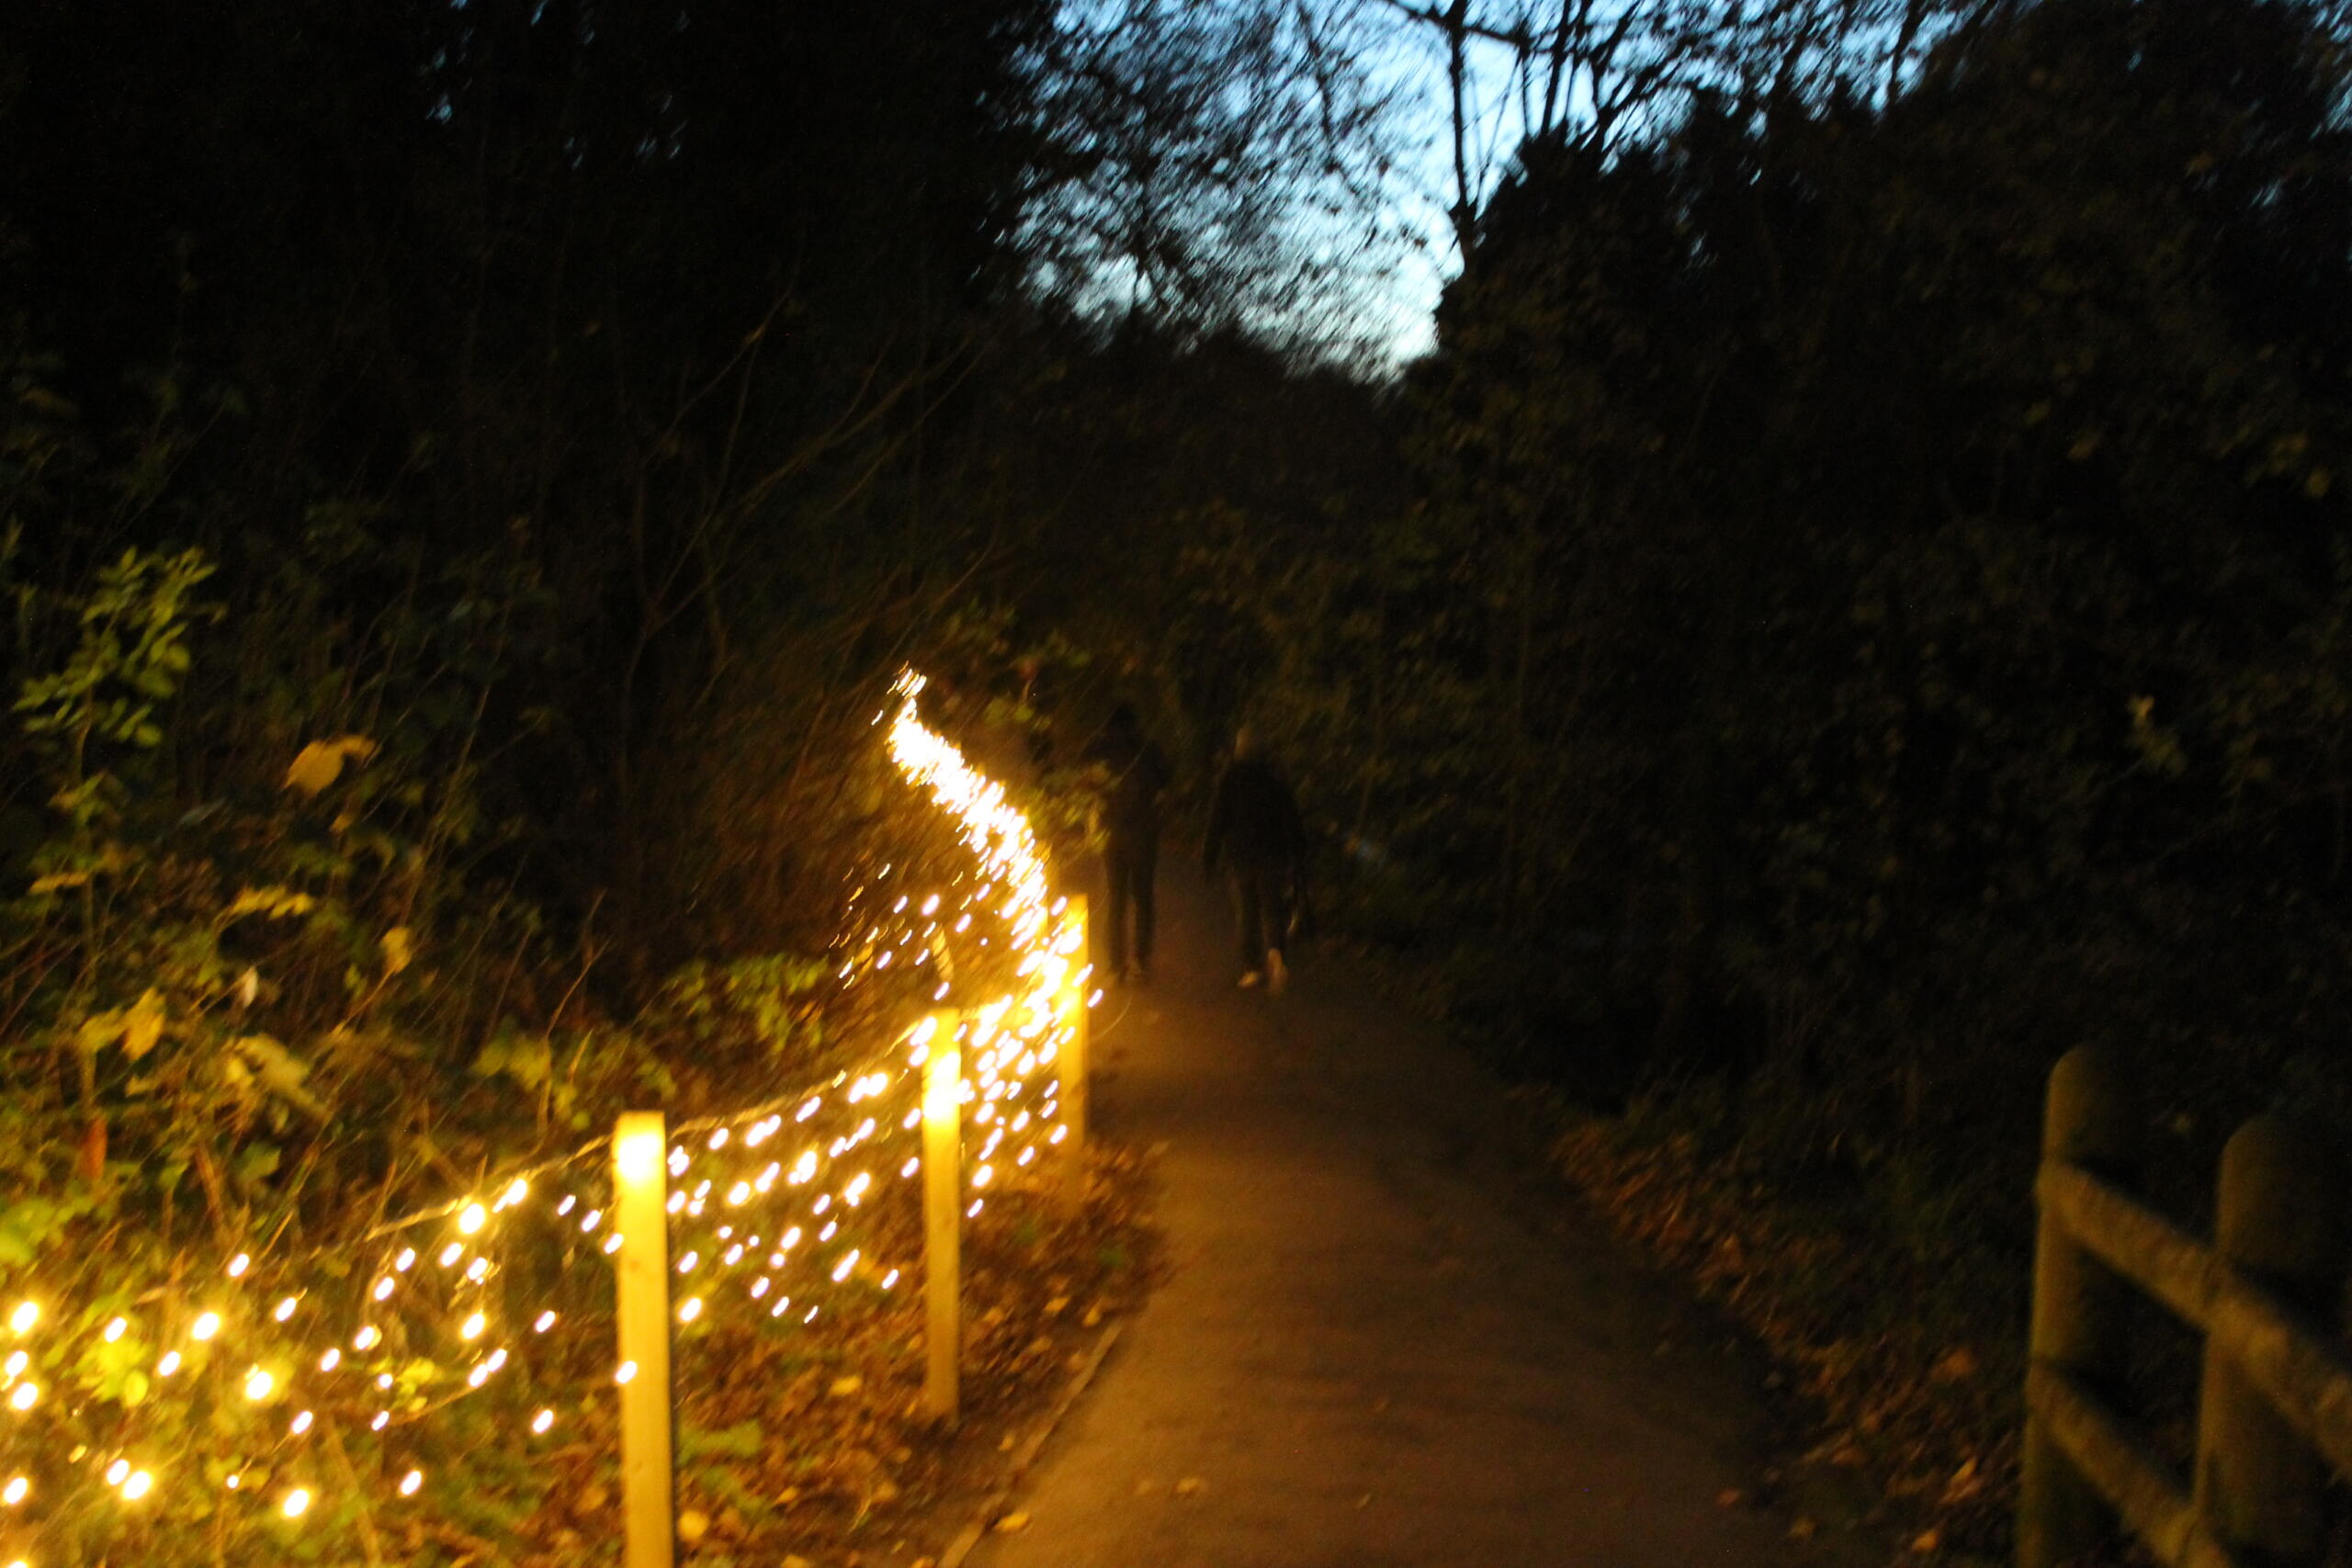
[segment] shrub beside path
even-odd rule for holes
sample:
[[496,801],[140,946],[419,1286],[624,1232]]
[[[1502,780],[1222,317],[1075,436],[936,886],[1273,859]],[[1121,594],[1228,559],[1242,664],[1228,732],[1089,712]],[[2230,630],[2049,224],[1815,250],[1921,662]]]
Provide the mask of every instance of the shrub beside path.
[[1630,1263],[1597,1221],[1577,1216],[1560,1194],[1524,1189],[1508,1102],[1492,1078],[1371,992],[1352,962],[1307,960],[1286,997],[1235,990],[1221,912],[1182,874],[1166,879],[1161,975],[1149,988],[1111,991],[1097,1017],[1097,1119],[1106,1134],[1156,1152],[1168,1278],[1125,1330],[1080,1407],[1046,1446],[1003,1522],[968,1558],[974,1568],[1684,1568],[1816,1562],[1832,1542],[1792,1540],[1787,1519],[1753,1506],[1765,1421],[1711,1320]]

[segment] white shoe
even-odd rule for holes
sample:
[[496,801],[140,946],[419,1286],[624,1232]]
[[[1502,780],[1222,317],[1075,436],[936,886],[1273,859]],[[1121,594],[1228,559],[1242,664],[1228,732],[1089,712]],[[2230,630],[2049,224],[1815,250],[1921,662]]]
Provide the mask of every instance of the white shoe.
[[1280,995],[1286,989],[1289,970],[1280,951],[1272,951],[1269,955],[1267,974],[1269,994]]
[[1254,969],[1244,972],[1239,977],[1238,984],[1242,988],[1255,987],[1262,978],[1260,972]]

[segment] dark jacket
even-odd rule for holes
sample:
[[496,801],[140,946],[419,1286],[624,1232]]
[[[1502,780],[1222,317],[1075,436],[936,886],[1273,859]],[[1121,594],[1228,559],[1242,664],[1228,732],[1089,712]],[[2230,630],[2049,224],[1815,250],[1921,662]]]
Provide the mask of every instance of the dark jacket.
[[1102,820],[1105,830],[1117,837],[1156,838],[1159,831],[1159,800],[1170,782],[1170,771],[1165,757],[1133,724],[1112,723],[1087,753],[1088,761],[1104,766],[1111,777],[1102,800]]
[[1232,761],[1216,784],[1204,843],[1204,867],[1213,874],[1222,863],[1244,872],[1276,872],[1296,876],[1304,868],[1306,835],[1299,810],[1290,789],[1264,760],[1251,754]]

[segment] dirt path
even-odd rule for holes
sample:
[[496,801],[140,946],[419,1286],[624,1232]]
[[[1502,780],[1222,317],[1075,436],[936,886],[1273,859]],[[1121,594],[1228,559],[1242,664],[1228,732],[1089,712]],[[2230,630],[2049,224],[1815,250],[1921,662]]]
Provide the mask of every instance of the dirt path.
[[1704,1348],[1705,1320],[1626,1266],[1615,1247],[1549,1199],[1532,1205],[1511,1181],[1510,1117],[1495,1083],[1369,993],[1345,965],[1308,964],[1285,998],[1234,989],[1222,916],[1182,867],[1168,879],[1160,977],[1149,989],[1112,992],[1098,1018],[1098,1120],[1114,1136],[1158,1148],[1170,1271],[1014,1501],[1026,1528],[989,1537],[969,1559],[977,1568],[1667,1568],[1789,1562],[1785,1520],[1718,1498],[1750,1487],[1751,1441],[1761,1423],[1729,1364]]

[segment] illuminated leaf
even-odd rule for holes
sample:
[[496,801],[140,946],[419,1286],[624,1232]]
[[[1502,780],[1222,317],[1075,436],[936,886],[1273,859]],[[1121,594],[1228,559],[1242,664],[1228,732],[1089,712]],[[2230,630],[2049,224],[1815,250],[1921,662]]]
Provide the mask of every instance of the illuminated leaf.
[[388,975],[396,975],[406,969],[412,962],[413,954],[410,931],[404,927],[395,927],[384,932],[381,940],[385,956],[386,971]]
[[115,1042],[122,1033],[125,1015],[119,1010],[110,1010],[87,1018],[78,1030],[76,1043],[83,1052],[95,1055]]
[[324,1108],[303,1086],[309,1068],[279,1042],[268,1034],[241,1035],[231,1043],[252,1066],[253,1073],[268,1089],[315,1115],[324,1115]]
[[307,913],[315,906],[311,897],[277,886],[247,887],[241,890],[225,915],[227,919],[233,919],[248,914],[259,914],[272,919],[295,917]]
[[126,1054],[130,1060],[137,1061],[153,1048],[160,1039],[164,1021],[164,1003],[160,992],[152,987],[143,993],[125,1016],[123,1043]]
[[348,735],[334,740],[315,741],[307,744],[289,766],[285,780],[286,786],[313,796],[335,782],[347,761],[365,761],[376,752],[376,743],[365,737]]

